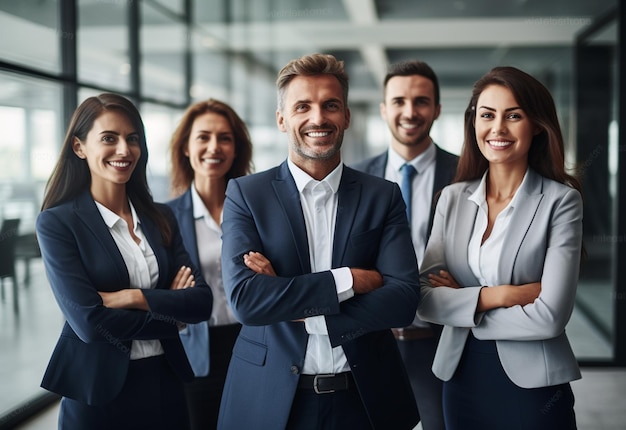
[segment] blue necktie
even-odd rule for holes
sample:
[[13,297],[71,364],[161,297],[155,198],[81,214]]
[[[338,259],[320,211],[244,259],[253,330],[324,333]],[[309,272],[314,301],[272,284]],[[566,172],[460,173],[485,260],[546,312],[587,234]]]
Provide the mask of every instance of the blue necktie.
[[411,204],[412,186],[412,182],[413,178],[417,172],[415,168],[411,164],[405,163],[401,168],[402,175],[401,192],[406,205],[406,209],[407,217],[410,225],[411,222]]

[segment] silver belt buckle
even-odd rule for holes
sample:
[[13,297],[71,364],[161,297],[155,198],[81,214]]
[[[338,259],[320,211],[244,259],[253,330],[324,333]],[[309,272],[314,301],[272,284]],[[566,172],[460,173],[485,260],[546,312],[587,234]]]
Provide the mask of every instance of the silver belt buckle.
[[318,385],[318,381],[321,379],[326,379],[331,378],[337,376],[333,374],[317,374],[319,375],[315,375],[313,384],[315,393],[318,394],[334,393],[333,392],[337,391],[333,389],[329,390],[319,390]]

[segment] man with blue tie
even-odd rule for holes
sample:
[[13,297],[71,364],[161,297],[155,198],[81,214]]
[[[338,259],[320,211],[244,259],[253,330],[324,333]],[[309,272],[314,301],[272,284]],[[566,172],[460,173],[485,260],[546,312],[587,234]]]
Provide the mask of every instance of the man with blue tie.
[[[389,149],[384,153],[356,164],[355,168],[400,184],[411,228],[411,235],[418,263],[421,263],[431,228],[436,199],[440,190],[454,179],[458,157],[445,151],[436,145],[430,136],[431,127],[440,114],[441,109],[438,78],[429,65],[420,61],[408,61],[390,66],[384,81],[384,97],[380,107],[381,115],[392,134]],[[441,399],[442,395],[442,383],[431,371],[440,328],[432,326],[416,317],[410,326],[393,330],[410,378],[420,414],[423,430],[444,430]]]
[[420,421],[408,378],[391,328],[405,326],[413,320],[419,299],[419,275],[399,186],[343,165],[340,151],[344,132],[350,124],[350,112],[347,106],[348,80],[342,62],[329,55],[313,54],[290,61],[278,74],[277,126],[289,139],[289,157],[283,164],[261,173],[230,180],[224,210],[222,263],[225,289],[236,317],[244,324],[233,351],[220,410],[219,429],[316,429],[320,428],[411,429]]

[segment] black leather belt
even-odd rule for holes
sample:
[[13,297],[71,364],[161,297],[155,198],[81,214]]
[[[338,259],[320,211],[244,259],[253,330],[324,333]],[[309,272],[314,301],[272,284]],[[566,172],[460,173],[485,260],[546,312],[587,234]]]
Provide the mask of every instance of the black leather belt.
[[339,374],[324,374],[312,375],[302,374],[299,379],[298,384],[298,389],[313,389],[318,394],[332,393],[336,391],[345,390],[355,388],[354,380],[351,372],[344,372]]

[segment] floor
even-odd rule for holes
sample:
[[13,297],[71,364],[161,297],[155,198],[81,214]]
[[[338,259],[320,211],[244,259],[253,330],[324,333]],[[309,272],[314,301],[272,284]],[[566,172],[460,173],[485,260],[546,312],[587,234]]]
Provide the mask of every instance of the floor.
[[[0,305],[0,364],[0,415],[20,407],[20,401],[44,391],[38,386],[59,333],[63,320],[45,279],[40,261],[33,261],[31,265],[32,280],[28,288],[21,284],[19,293],[20,311],[16,316],[12,308],[12,290],[10,282],[5,282],[6,298]],[[596,368],[583,368],[583,379],[571,384],[576,396],[576,411],[579,430],[626,430],[626,369]],[[576,308],[568,326],[568,333],[577,357],[585,359],[609,358],[612,350],[600,332],[589,321],[584,312]],[[55,404],[37,416],[15,429],[20,430],[55,430],[59,404]],[[592,286],[595,296],[603,294],[601,286]],[[24,267],[20,266],[17,273],[24,274]],[[582,286],[583,291],[590,286]]]

